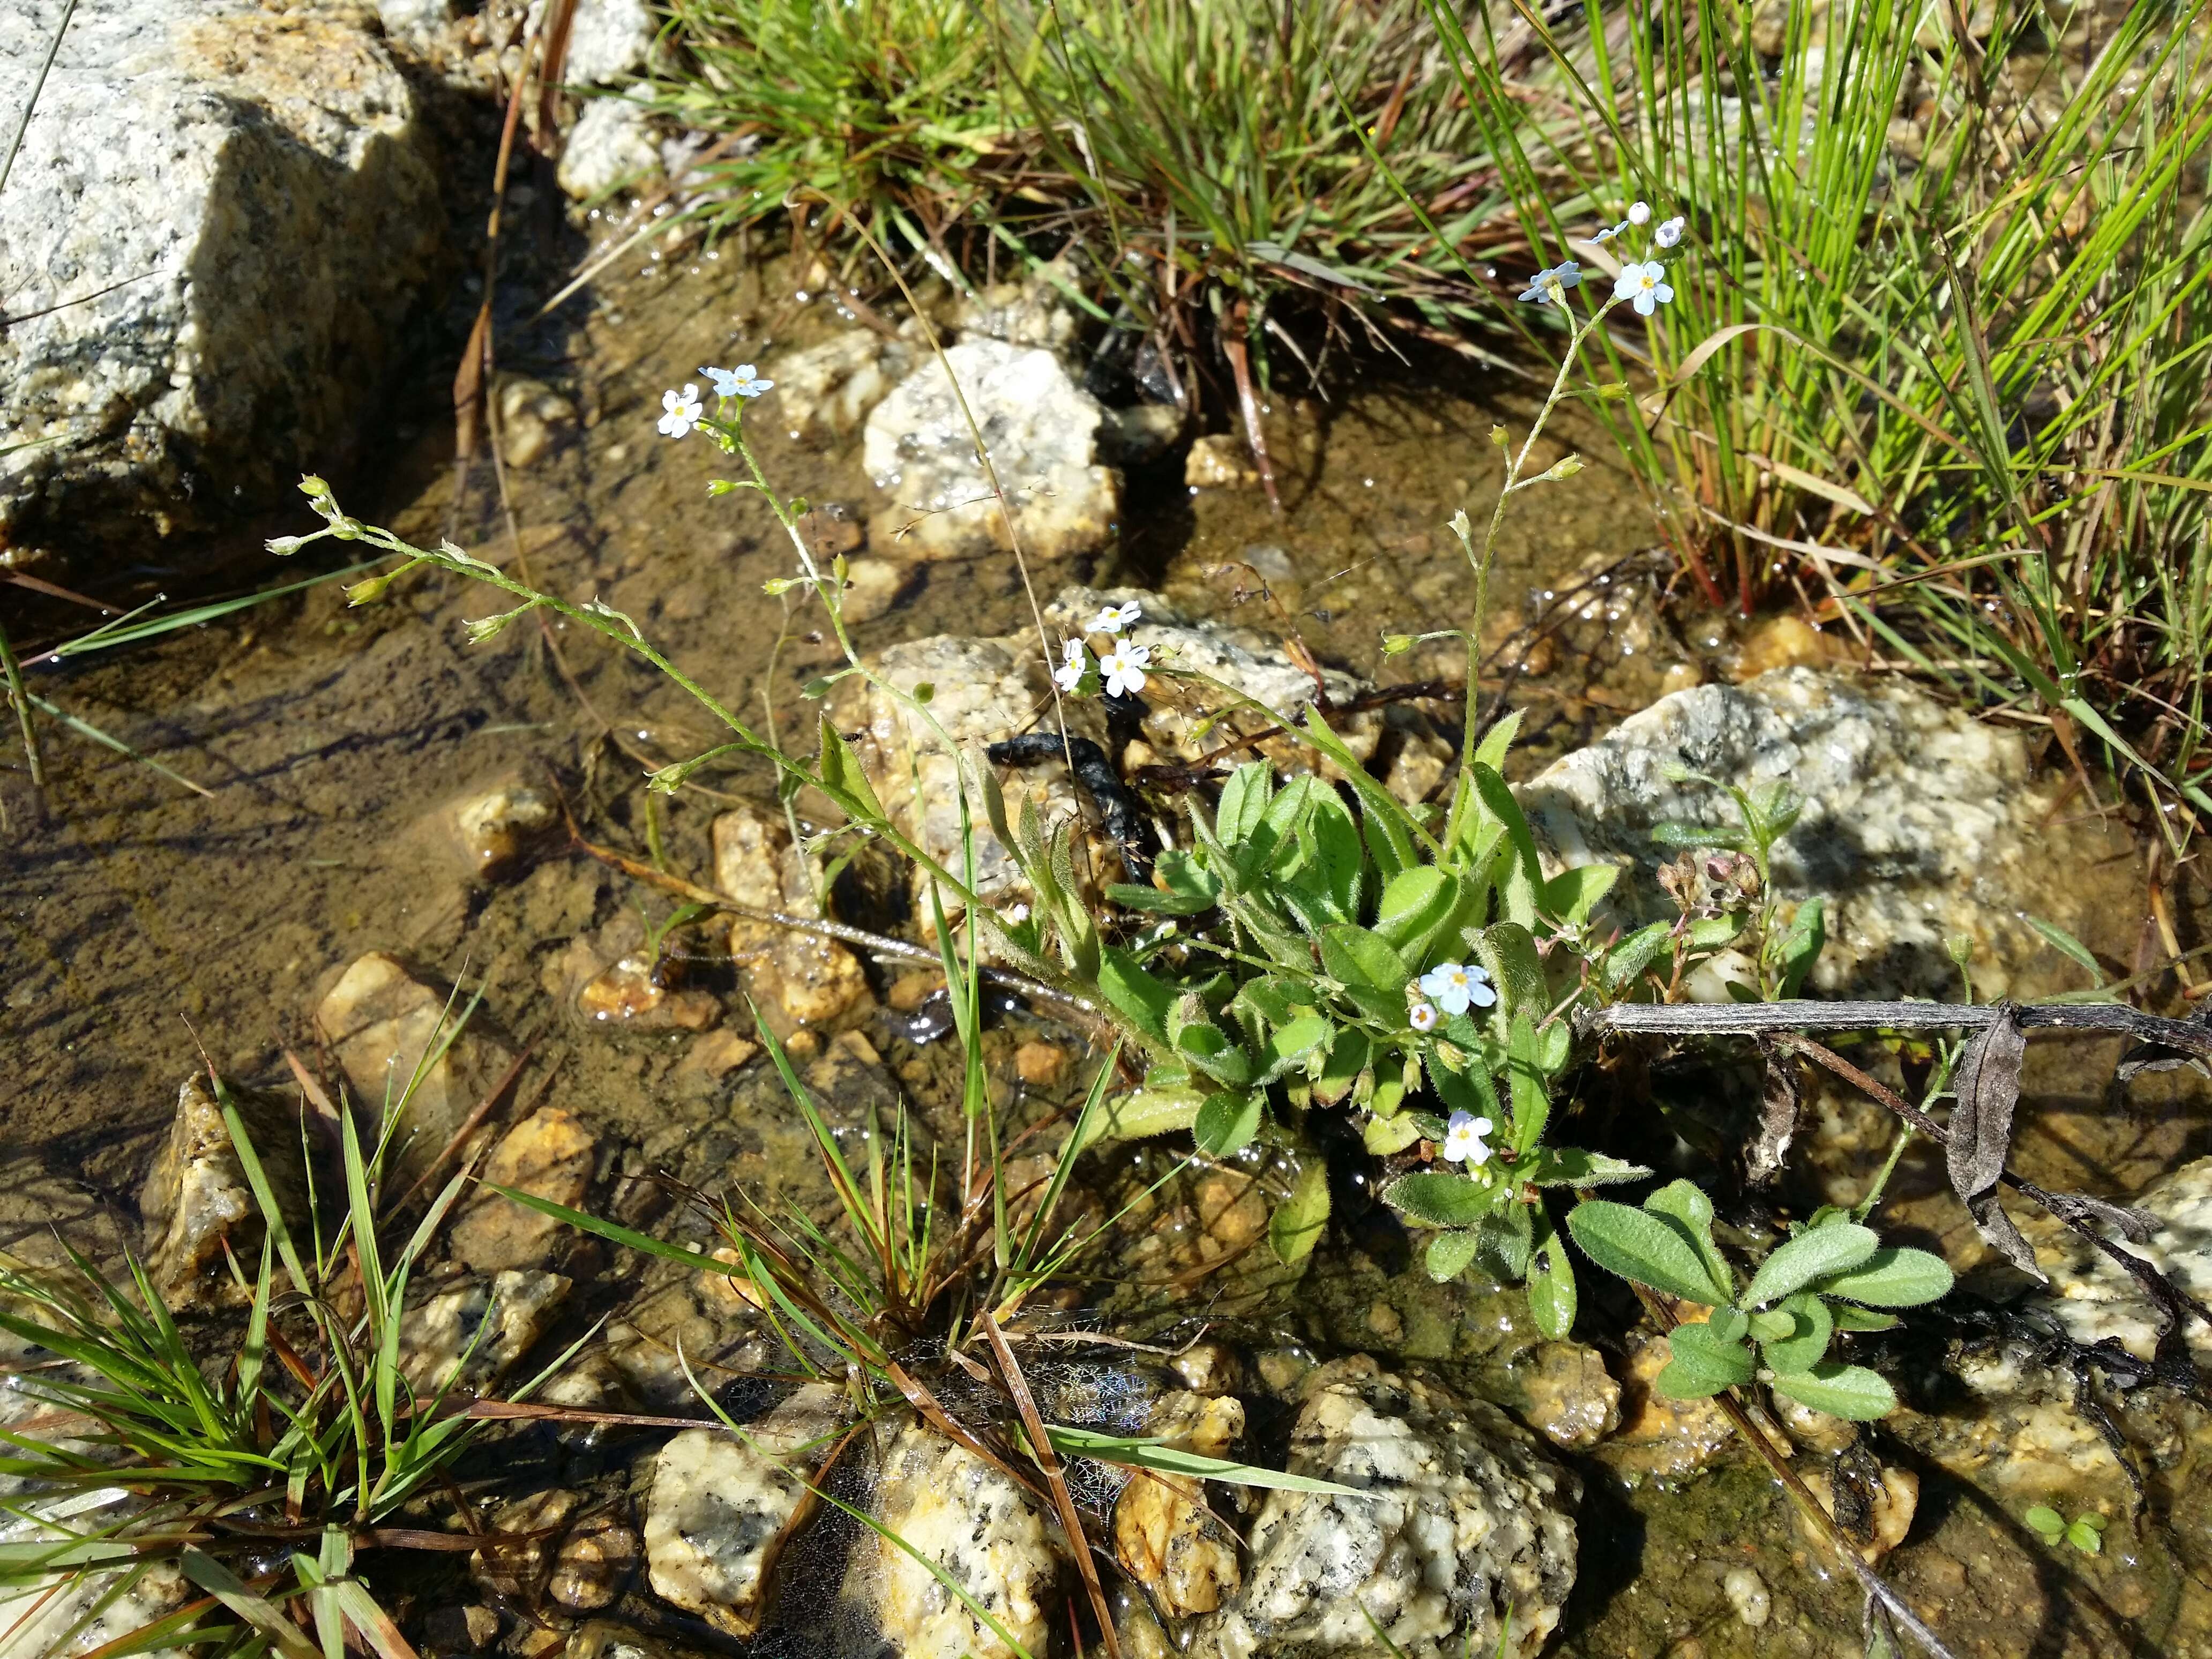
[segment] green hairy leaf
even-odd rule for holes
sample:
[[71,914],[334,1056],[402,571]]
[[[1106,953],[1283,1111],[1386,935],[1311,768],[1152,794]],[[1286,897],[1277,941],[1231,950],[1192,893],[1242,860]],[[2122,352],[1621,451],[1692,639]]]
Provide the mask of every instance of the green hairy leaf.
[[1652,1173],[1648,1168],[1579,1148],[1557,1147],[1540,1149],[1516,1166],[1516,1179],[1541,1187],[1587,1187],[1620,1183],[1645,1178]]
[[1322,965],[1331,976],[1346,984],[1398,997],[1401,1018],[1403,988],[1414,976],[1403,958],[1389,943],[1377,933],[1349,923],[1328,927],[1321,933]]
[[1215,835],[1224,847],[1233,850],[1249,837],[1259,824],[1275,793],[1273,767],[1263,762],[1251,762],[1240,766],[1223,787],[1215,817]]
[[1759,1267],[1744,1298],[1746,1307],[1759,1307],[1784,1297],[1827,1275],[1846,1272],[1864,1263],[1879,1247],[1879,1238],[1871,1230],[1853,1222],[1814,1228],[1784,1243],[1771,1253]]
[[1475,1227],[1490,1212],[1495,1201],[1496,1188],[1481,1185],[1463,1176],[1438,1170],[1419,1170],[1400,1176],[1385,1186],[1380,1194],[1383,1202],[1420,1224],[1455,1229]]
[[1540,1330],[1548,1338],[1563,1340],[1571,1329],[1578,1308],[1578,1291],[1565,1237],[1552,1228],[1547,1219],[1540,1219],[1542,1241],[1528,1276],[1527,1291],[1531,1313]]
[[1167,1042],[1169,1020],[1178,997],[1175,988],[1147,971],[1129,953],[1109,947],[1103,950],[1098,975],[1098,987],[1107,1001],[1142,1032],[1162,1042]]
[[1815,1286],[1822,1295],[1839,1297],[1882,1308],[1916,1306],[1935,1301],[1949,1291],[1954,1281],[1952,1271],[1940,1257],[1915,1248],[1887,1247],[1875,1249],[1857,1266],[1823,1277]]
[[1682,1299],[1713,1305],[1729,1300],[1729,1285],[1716,1278],[1680,1219],[1601,1199],[1581,1202],[1568,1216],[1568,1228],[1577,1245],[1598,1266],[1621,1277]]
[[1227,1090],[1208,1097],[1200,1107],[1192,1127],[1194,1140],[1200,1151],[1219,1158],[1242,1150],[1257,1135],[1262,1116],[1263,1096]]
[[1295,1266],[1306,1259],[1322,1237],[1332,1210],[1326,1163],[1317,1158],[1305,1164],[1289,1196],[1276,1207],[1269,1220],[1269,1241],[1279,1260],[1287,1266]]
[[1439,1232],[1430,1240],[1425,1255],[1425,1267],[1431,1279],[1441,1284],[1458,1278],[1474,1260],[1480,1246],[1479,1234],[1468,1230]]
[[1885,1378],[1867,1368],[1830,1361],[1814,1366],[1806,1372],[1775,1376],[1769,1386],[1798,1402],[1834,1416],[1856,1421],[1874,1421],[1889,1414],[1897,1407],[1894,1391]]
[[1832,1315],[1818,1296],[1801,1291],[1783,1301],[1775,1311],[1787,1318],[1791,1328],[1786,1335],[1761,1339],[1761,1351],[1768,1367],[1779,1373],[1808,1372],[1824,1358],[1835,1328]]
[[1655,1380],[1655,1387],[1663,1395],[1674,1399],[1699,1399],[1751,1382],[1757,1371],[1753,1356],[1739,1340],[1730,1340],[1702,1322],[1677,1325],[1668,1335],[1671,1358]]
[[1417,945],[1448,921],[1457,902],[1459,890],[1455,881],[1434,866],[1416,866],[1391,878],[1383,890],[1377,907],[1373,932],[1395,947],[1407,948]]

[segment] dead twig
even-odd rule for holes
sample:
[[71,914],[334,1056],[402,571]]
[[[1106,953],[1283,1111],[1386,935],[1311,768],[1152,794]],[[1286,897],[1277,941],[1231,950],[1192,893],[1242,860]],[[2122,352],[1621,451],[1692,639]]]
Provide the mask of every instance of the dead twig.
[[2136,1040],[2212,1060],[2212,1026],[2149,1014],[2120,1004],[2063,1003],[2025,1005],[2005,1011],[1991,1006],[1908,1001],[1831,1002],[1788,1000],[1771,1003],[1737,1005],[1616,1005],[1577,1017],[1578,1030],[1588,1036],[1615,1032],[1695,1036],[1785,1033],[1806,1029],[1828,1030],[1985,1029],[2008,1014],[2021,1027],[2130,1036]]

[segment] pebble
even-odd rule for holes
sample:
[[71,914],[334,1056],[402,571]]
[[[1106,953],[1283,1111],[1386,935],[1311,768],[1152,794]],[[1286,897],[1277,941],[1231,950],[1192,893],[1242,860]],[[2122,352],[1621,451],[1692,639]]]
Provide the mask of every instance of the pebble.
[[488,1018],[481,1010],[453,1036],[447,991],[416,978],[398,959],[386,952],[371,952],[352,962],[318,1006],[315,1019],[356,1103],[382,1103],[421,1073],[407,1107],[408,1136],[403,1138],[395,1162],[409,1176],[434,1157],[507,1069],[513,1054],[488,1029]]
[[638,1533],[615,1515],[601,1515],[578,1523],[561,1543],[546,1589],[552,1601],[573,1612],[590,1612],[608,1607],[618,1597],[637,1565],[641,1548]]
[[578,993],[576,1005],[580,1012],[591,1022],[700,1031],[718,1024],[723,1012],[719,1000],[703,990],[672,989],[653,978],[653,963],[640,951],[626,955],[587,981]]
[[1723,1576],[1723,1589],[1739,1620],[1746,1626],[1753,1630],[1765,1627],[1771,1614],[1771,1598],[1765,1582],[1754,1569],[1741,1565],[1731,1568]]
[[897,608],[913,583],[918,566],[889,559],[860,556],[848,561],[842,611],[848,624],[871,622]]
[[1017,1075],[1025,1086],[1050,1090],[1064,1085],[1073,1066],[1073,1056],[1065,1046],[1033,1040],[1021,1043],[1015,1051],[1014,1060]]
[[502,381],[498,396],[502,458],[507,465],[524,471],[534,466],[554,449],[562,435],[575,429],[578,416],[574,404],[542,381],[514,377]]
[[546,793],[521,784],[506,784],[459,802],[451,810],[451,821],[470,871],[489,880],[509,873],[532,842],[558,821],[557,805]]
[[[532,1114],[502,1139],[483,1166],[482,1179],[486,1184],[514,1188],[571,1208],[580,1207],[586,1196],[594,1165],[597,1143],[580,1122],[563,1109],[547,1107]],[[453,1224],[449,1243],[454,1259],[482,1273],[544,1266],[567,1230],[563,1223],[489,1191],[480,1191],[465,1205]]]
[[553,1488],[504,1504],[489,1518],[486,1529],[491,1540],[471,1554],[469,1565],[471,1577],[495,1596],[534,1601],[554,1551],[553,1537],[580,1504],[577,1493]]
[[1596,1455],[1622,1474],[1668,1477],[1686,1474],[1706,1465],[1729,1443],[1733,1431],[1726,1417],[1711,1400],[1674,1401],[1658,1394],[1652,1382],[1672,1358],[1666,1338],[1648,1335],[1635,1342],[1626,1357],[1620,1384],[1619,1431],[1598,1447]]
[[1192,489],[1254,487],[1261,482],[1245,441],[1233,434],[1208,434],[1194,440],[1186,457],[1184,473],[1185,484]]
[[899,975],[888,988],[886,999],[891,1009],[901,1013],[913,1013],[932,997],[945,988],[945,982],[942,975],[933,971],[910,971]]
[[1816,666],[1828,662],[1833,655],[1828,637],[1794,612],[1782,612],[1759,621],[1747,635],[1729,667],[1730,678],[1741,684],[1774,669],[1797,666]]
[[678,1068],[678,1074],[701,1075],[711,1079],[719,1079],[743,1067],[762,1052],[761,1044],[726,1027],[704,1034],[691,1044]]
[[1620,1426],[1620,1386],[1607,1371],[1601,1357],[1594,1350],[1571,1341],[1549,1340],[1538,1344],[1516,1368],[1516,1378],[1524,1393],[1522,1418],[1557,1445],[1579,1451],[1595,1445]]
[[[1148,1589],[1163,1613],[1178,1619],[1215,1611],[1242,1583],[1234,1540],[1207,1512],[1201,1481],[1187,1476],[1143,1472],[1124,1486],[1113,1514],[1115,1558],[1132,1576]],[[1164,1395],[1155,1404],[1146,1423],[1145,1434],[1181,1450],[1216,1458],[1227,1456],[1244,1431],[1245,1409],[1235,1398],[1209,1397],[1178,1391]]]

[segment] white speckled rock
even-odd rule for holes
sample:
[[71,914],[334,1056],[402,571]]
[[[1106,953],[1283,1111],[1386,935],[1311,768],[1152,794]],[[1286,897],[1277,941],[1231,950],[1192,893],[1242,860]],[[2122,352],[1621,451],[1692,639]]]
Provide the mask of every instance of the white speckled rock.
[[658,1457],[643,1529],[652,1587],[658,1595],[740,1639],[757,1631],[781,1547],[811,1513],[816,1500],[800,1474],[811,1475],[844,1420],[842,1390],[813,1383],[799,1390],[746,1430],[752,1444],[719,1430],[689,1430],[670,1441]]
[[864,327],[854,327],[818,343],[778,357],[761,368],[775,383],[775,406],[789,430],[803,434],[842,435],[853,430],[913,369],[922,348]]
[[[299,6],[281,14],[248,0],[84,0],[72,19],[9,179],[0,293],[17,322],[0,332],[0,447],[36,443],[0,457],[0,559],[66,535],[70,548],[132,539],[198,527],[246,501],[271,500],[302,471],[335,465],[375,407],[395,329],[428,269],[443,227],[430,133],[407,82],[359,9]],[[63,9],[63,0],[15,0],[0,9],[0,131],[12,131]]]
[[1271,1491],[1252,1529],[1245,1589],[1230,1606],[1197,1623],[1187,1651],[1190,1659],[1316,1659],[1325,1655],[1425,1659],[1499,1652],[1501,1620],[1510,1608],[1513,1620],[1504,1651],[1530,1659],[1555,1628],[1576,1576],[1577,1481],[1492,1407],[1460,1401],[1438,1387],[1381,1371],[1371,1358],[1358,1356],[1322,1365],[1307,1379],[1287,1468],[1374,1494],[1369,1498]]
[[537,1342],[572,1288],[572,1280],[550,1272],[509,1270],[488,1276],[471,1276],[433,1292],[402,1316],[401,1370],[418,1397],[426,1397],[452,1381],[455,1393],[463,1397],[488,1389]]
[[876,487],[889,499],[871,520],[870,545],[882,554],[926,560],[969,558],[1004,551],[1012,544],[1004,515],[975,456],[975,437],[947,379],[947,365],[957,381],[1015,514],[1022,546],[1032,557],[1064,557],[1091,550],[1109,540],[1118,517],[1119,478],[1095,459],[1101,407],[1076,385],[1052,351],[982,337],[950,347],[943,362],[927,357],[869,414],[865,430],[863,462]]
[[600,197],[623,185],[657,179],[663,163],[658,139],[643,102],[623,95],[587,100],[565,140],[556,171],[557,182],[564,192],[579,202]]
[[[2127,1272],[2039,1208],[2016,1200],[2007,1206],[2051,1281],[2049,1290],[2034,1293],[2024,1306],[2052,1314],[2075,1340],[2087,1346],[2111,1335],[2139,1358],[2153,1358],[2159,1324],[2155,1310]],[[2129,1203],[2153,1218],[2156,1231],[2145,1243],[2118,1240],[2119,1247],[2149,1262],[2199,1302],[2212,1303],[2212,1158],[2201,1158],[2164,1176]],[[2212,1365],[2212,1330],[2193,1319],[2187,1325],[2187,1337],[2199,1365]]]
[[[1186,670],[1219,682],[1294,721],[1316,700],[1316,681],[1282,648],[1281,635],[1197,617],[1157,592],[1134,588],[1066,588],[1045,610],[1046,623],[1057,634],[1080,635],[1103,606],[1135,601],[1143,614],[1122,637],[1150,650],[1156,668]],[[1164,759],[1192,763],[1225,739],[1218,724],[1206,738],[1197,736],[1225,701],[1218,694],[1162,672],[1148,675],[1143,735]],[[1370,711],[1332,716],[1331,726],[1361,760],[1373,754],[1381,729],[1380,716]],[[1284,774],[1312,769],[1313,750],[1288,738],[1273,738],[1259,748]],[[1332,701],[1346,702],[1368,688],[1349,674],[1327,668],[1322,677]]]
[[[908,694],[930,684],[929,720],[857,676],[842,682],[835,702],[837,718],[886,811],[926,850],[951,871],[962,867],[959,790],[963,765],[932,726],[943,728],[964,760],[975,836],[976,890],[997,908],[1027,900],[1030,894],[1012,858],[986,823],[982,801],[973,786],[987,745],[1051,721],[1050,685],[1039,645],[1034,636],[980,639],[939,636],[890,646],[872,664],[878,678]],[[1050,759],[1030,765],[1000,769],[1010,824],[1018,826],[1025,800],[1033,802],[1047,824],[1088,814],[1063,760]],[[1102,833],[1078,837],[1078,876],[1091,891],[1123,877],[1118,851]],[[1065,702],[1069,734],[1099,741],[1106,736],[1103,711],[1095,699]],[[927,884],[917,874],[916,893],[926,896]],[[921,915],[930,915],[923,896]]]
[[902,1659],[1013,1659],[1012,1651],[922,1564],[925,1559],[953,1581],[1030,1654],[1046,1650],[1061,1559],[1042,1512],[1028,1493],[998,1471],[935,1431],[913,1423],[901,1432],[885,1455],[878,1488],[876,1519],[923,1559],[878,1536],[860,1548],[871,1553],[877,1618],[884,1639]]
[[[155,1565],[126,1589],[119,1586],[120,1573],[94,1572],[65,1583],[64,1574],[13,1591],[0,1630],[0,1659],[70,1659],[123,1639],[178,1609],[194,1592],[177,1567],[165,1562]],[[143,1659],[182,1659],[195,1650],[162,1648],[149,1651]]]
[[606,85],[644,70],[660,22],[644,0],[576,0],[563,78],[571,85]]
[[[1701,685],[1663,697],[1588,747],[1563,757],[1517,790],[1552,869],[1610,860],[1626,870],[1607,905],[1630,927],[1676,914],[1654,878],[1669,854],[1650,842],[1650,827],[1667,819],[1708,825],[1735,823],[1734,805],[1717,789],[1668,781],[1664,769],[1675,764],[1747,787],[1786,778],[1807,799],[1803,817],[1774,854],[1776,884],[1784,899],[1825,898],[1828,942],[1813,976],[1820,993],[1868,997],[1956,996],[1959,977],[1942,944],[1952,933],[1975,939],[1975,988],[1984,998],[2034,994],[2021,971],[2041,952],[2045,974],[2063,967],[2020,915],[2024,909],[2081,933],[2083,893],[2053,873],[2098,856],[2074,844],[2069,830],[2046,824],[2051,793],[2030,785],[2027,752],[2018,733],[1981,724],[1897,681],[1872,683],[1800,667],[1774,671],[1740,687]],[[1723,995],[1717,981],[1692,985],[1693,993]],[[2059,983],[2078,988],[2079,971]]]

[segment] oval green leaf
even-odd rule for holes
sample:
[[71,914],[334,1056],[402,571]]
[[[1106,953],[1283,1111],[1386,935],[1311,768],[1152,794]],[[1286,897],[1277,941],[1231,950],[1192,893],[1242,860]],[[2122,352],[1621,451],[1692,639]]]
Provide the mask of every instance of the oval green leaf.
[[1489,1213],[1494,1202],[1494,1188],[1480,1185],[1466,1177],[1437,1170],[1421,1170],[1405,1175],[1387,1184],[1380,1194],[1385,1203],[1413,1220],[1426,1225],[1456,1229],[1474,1227]]
[[1789,1318],[1792,1328],[1787,1335],[1762,1341],[1761,1351],[1767,1365],[1778,1373],[1798,1373],[1808,1371],[1824,1358],[1835,1326],[1832,1314],[1818,1297],[1805,1291],[1790,1296],[1775,1310]]
[[1952,1271],[1940,1257],[1917,1249],[1891,1247],[1876,1249],[1860,1265],[1822,1279],[1816,1286],[1821,1292],[1879,1307],[1915,1306],[1935,1301],[1950,1291],[1954,1281]]
[[1894,1392],[1887,1380],[1867,1368],[1826,1361],[1803,1373],[1775,1376],[1770,1385],[1775,1391],[1831,1415],[1858,1421],[1875,1421],[1887,1415],[1897,1407]]
[[1262,1097],[1229,1090],[1212,1095],[1200,1105],[1193,1125],[1194,1139],[1200,1151],[1218,1158],[1243,1149],[1257,1134],[1261,1117]]
[[1479,1234],[1471,1231],[1452,1231],[1439,1233],[1431,1239],[1425,1253],[1425,1266],[1431,1279],[1440,1284],[1456,1279],[1474,1258],[1479,1244]]
[[1788,1241],[1770,1254],[1756,1272],[1744,1301],[1747,1307],[1758,1307],[1785,1297],[1816,1281],[1862,1266],[1880,1249],[1880,1239],[1870,1229],[1852,1222],[1814,1228]]
[[1757,1368],[1750,1351],[1739,1342],[1728,1340],[1705,1323],[1678,1325],[1668,1335],[1671,1359],[1654,1381],[1660,1393],[1674,1399],[1700,1399],[1751,1382]]
[[1715,1282],[1707,1265],[1678,1220],[1607,1200],[1590,1200],[1579,1204],[1568,1218],[1568,1228],[1578,1247],[1598,1266],[1619,1276],[1682,1298],[1711,1305],[1728,1300],[1726,1288]]

